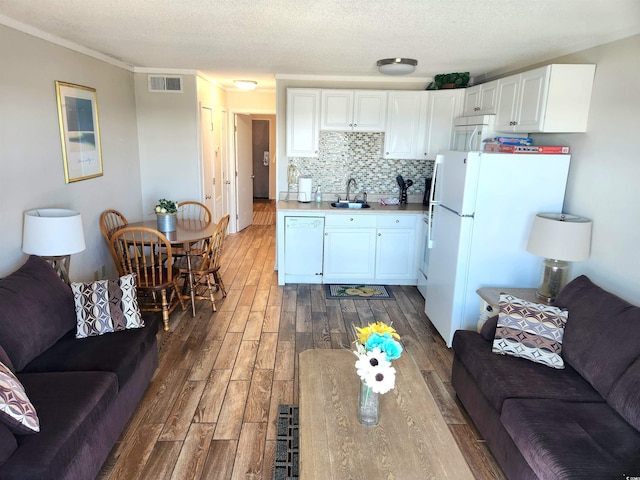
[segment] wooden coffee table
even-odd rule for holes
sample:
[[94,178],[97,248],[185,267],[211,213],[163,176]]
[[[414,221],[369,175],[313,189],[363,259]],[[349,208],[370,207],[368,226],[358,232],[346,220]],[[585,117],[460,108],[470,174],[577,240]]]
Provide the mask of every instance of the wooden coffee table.
[[396,369],[396,387],[380,397],[380,418],[378,426],[362,426],[358,420],[358,394],[360,381],[355,368],[356,356],[350,350],[329,350],[313,349],[299,354],[299,397],[300,479],[371,480],[378,479],[415,480],[450,478],[458,480],[474,478],[421,375],[412,358],[406,353],[392,364]]

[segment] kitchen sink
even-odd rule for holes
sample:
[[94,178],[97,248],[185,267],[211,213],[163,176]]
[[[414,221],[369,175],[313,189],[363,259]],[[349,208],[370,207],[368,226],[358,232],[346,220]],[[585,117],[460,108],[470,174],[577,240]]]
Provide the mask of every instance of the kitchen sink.
[[368,203],[358,202],[333,202],[329,204],[333,208],[341,208],[358,209],[362,209],[371,208],[371,207]]

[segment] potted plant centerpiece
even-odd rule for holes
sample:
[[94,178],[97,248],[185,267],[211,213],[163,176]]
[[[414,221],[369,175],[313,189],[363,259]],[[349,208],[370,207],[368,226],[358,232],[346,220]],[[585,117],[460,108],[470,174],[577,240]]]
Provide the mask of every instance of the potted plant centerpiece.
[[160,232],[170,232],[176,230],[177,216],[177,202],[163,198],[159,200],[159,204],[155,206],[155,211],[157,218],[157,227]]

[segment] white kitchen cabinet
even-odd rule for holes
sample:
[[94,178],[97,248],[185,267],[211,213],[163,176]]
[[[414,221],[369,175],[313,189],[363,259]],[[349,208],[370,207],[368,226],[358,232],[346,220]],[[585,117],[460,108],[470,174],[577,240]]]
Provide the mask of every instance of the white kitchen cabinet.
[[415,158],[433,160],[440,151],[451,149],[454,119],[461,115],[464,93],[463,89],[443,90],[422,92],[421,101],[421,108],[418,135],[419,149]]
[[375,277],[376,281],[383,281],[387,283],[400,283],[415,284],[417,276],[416,249],[417,235],[417,228],[421,216],[413,215],[398,215],[384,214],[377,216],[376,245],[376,256]]
[[297,89],[291,88],[287,90],[286,137],[286,150],[287,156],[294,157],[317,157],[319,153],[320,89],[313,89],[303,88]]
[[502,132],[541,133],[547,132],[554,133],[586,132],[595,65],[577,64],[552,64],[498,80],[498,107],[496,112],[495,131]]
[[493,81],[469,87],[465,91],[464,105],[462,115],[466,116],[492,114],[496,114],[498,85],[498,80]]
[[387,92],[380,90],[352,90],[322,89],[321,94],[321,130],[381,132],[385,130],[387,101]]
[[418,158],[418,153],[422,147],[419,144],[420,115],[424,108],[429,92],[425,91],[388,91],[387,116],[384,145],[384,158],[395,159],[413,159]]
[[325,220],[324,255],[323,269],[324,283],[353,282],[369,282],[373,280],[375,275],[376,245],[376,216],[369,214],[360,214],[348,215],[338,214],[332,215],[327,213]]

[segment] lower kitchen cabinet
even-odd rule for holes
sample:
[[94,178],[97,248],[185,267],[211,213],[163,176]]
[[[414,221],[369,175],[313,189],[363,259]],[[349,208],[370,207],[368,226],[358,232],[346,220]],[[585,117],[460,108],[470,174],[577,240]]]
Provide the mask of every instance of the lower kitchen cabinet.
[[376,216],[368,214],[352,215],[332,215],[328,214],[325,218],[324,257],[323,279],[324,283],[350,282],[371,282],[375,275],[376,243]]

